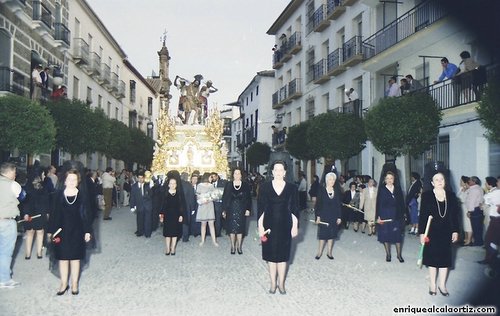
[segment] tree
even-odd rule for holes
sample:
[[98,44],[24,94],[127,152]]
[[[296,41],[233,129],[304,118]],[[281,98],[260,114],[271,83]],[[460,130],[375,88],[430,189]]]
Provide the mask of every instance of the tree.
[[109,123],[103,111],[99,109],[93,111],[84,103],[78,100],[62,100],[57,102],[48,102],[47,105],[56,124],[57,131],[56,142],[57,146],[74,155],[99,151],[105,152],[109,136]]
[[303,160],[310,160],[319,158],[321,155],[315,153],[312,149],[310,144],[310,140],[307,136],[307,132],[310,125],[310,121],[304,121],[297,125],[292,126],[288,132],[285,146],[290,155],[298,159]]
[[9,151],[17,148],[21,152],[32,154],[47,152],[51,151],[55,144],[56,129],[52,117],[47,109],[21,96],[8,96],[0,97],[0,149]]
[[500,89],[500,83],[498,80],[489,83],[484,93],[477,109],[480,121],[482,126],[487,130],[485,134],[486,138],[492,142],[500,144]]
[[[311,151],[320,155],[332,163],[337,159],[345,160],[361,152],[364,148],[367,137],[364,128],[363,120],[354,114],[347,113],[327,112],[313,118],[307,132],[307,138],[309,141]],[[325,163],[325,168],[328,166]]]
[[414,156],[428,150],[439,134],[439,129],[442,113],[440,112],[436,103],[431,96],[425,93],[414,93],[401,97],[383,98],[375,105],[370,108],[365,118],[365,122],[366,132],[376,149],[382,153],[392,155],[396,157],[406,154]]
[[130,143],[127,144],[127,155],[123,159],[128,167],[131,168],[134,163],[145,166],[149,166],[152,162],[154,149],[154,141],[138,128],[129,128],[130,138]]
[[109,131],[109,140],[107,146],[107,148],[104,152],[106,156],[116,159],[126,161],[128,153],[128,148],[131,143],[131,134],[130,130],[127,125],[122,122],[115,119],[111,119],[109,123],[110,128]]
[[247,161],[250,165],[255,167],[258,166],[268,163],[269,161],[271,149],[269,145],[265,143],[256,142],[249,147],[246,152]]

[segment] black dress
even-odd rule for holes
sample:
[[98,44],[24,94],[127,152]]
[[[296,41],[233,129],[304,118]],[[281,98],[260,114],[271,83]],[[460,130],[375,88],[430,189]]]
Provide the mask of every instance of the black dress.
[[[45,181],[40,187],[36,188],[32,185],[27,185],[26,189],[27,193],[27,197],[23,206],[22,210],[21,215],[28,215],[32,217],[36,215],[41,215],[40,217],[34,218],[30,221],[23,222],[24,230],[41,230],[45,228],[46,224],[47,215],[49,211],[50,202],[50,194],[49,190],[46,185],[47,181]],[[44,180],[52,181],[48,177]]]
[[177,237],[182,236],[182,222],[179,222],[179,217],[182,216],[184,221],[185,217],[184,204],[181,198],[181,195],[176,193],[174,196],[167,191],[163,200],[163,204],[159,213],[164,215],[163,234],[164,237]]
[[379,216],[381,220],[391,219],[392,221],[383,223],[378,225],[377,232],[378,242],[396,243],[400,243],[402,242],[404,226],[404,214],[405,210],[404,199],[401,191],[394,187],[393,193],[390,192],[384,184],[378,189],[376,208],[376,221]]
[[316,217],[320,217],[321,222],[325,222],[329,224],[328,226],[320,224],[318,226],[318,240],[328,240],[332,239],[337,238],[338,230],[337,220],[341,218],[341,211],[340,192],[334,192],[333,196],[329,195],[326,189],[322,187],[318,191],[317,202],[315,210]]
[[62,240],[58,243],[54,244],[55,258],[58,260],[81,260],[85,258],[85,252],[86,246],[84,238],[86,233],[90,233],[90,229],[88,221],[85,217],[84,204],[84,198],[80,192],[75,196],[71,196],[65,197],[62,190],[56,192],[54,200],[54,207],[50,216],[49,223],[49,233],[54,234],[60,227],[63,230],[57,235]]
[[271,233],[268,236],[268,240],[262,243],[262,259],[271,262],[284,262],[289,261],[291,246],[292,213],[299,220],[298,192],[296,184],[286,183],[282,192],[278,195],[274,189],[271,182],[266,182],[261,185],[259,189],[258,204],[258,219],[263,213],[263,222],[264,230],[271,229]]
[[251,197],[250,188],[247,183],[242,181],[240,187],[236,188],[232,181],[226,184],[222,199],[222,209],[226,214],[226,232],[229,234],[241,234],[245,233],[246,223],[245,210],[251,210]]
[[438,202],[434,195],[433,191],[425,191],[421,197],[421,209],[419,217],[419,235],[424,233],[429,215],[433,216],[428,234],[429,241],[424,248],[423,259],[422,263],[427,266],[436,267],[452,267],[452,244],[451,240],[453,231],[459,233],[459,208],[456,196],[453,192],[446,191],[446,202]]

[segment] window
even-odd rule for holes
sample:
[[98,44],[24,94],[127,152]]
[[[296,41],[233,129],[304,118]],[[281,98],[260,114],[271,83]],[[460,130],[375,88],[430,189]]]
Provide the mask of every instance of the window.
[[306,109],[306,115],[307,119],[314,117],[315,113],[315,105],[314,98],[312,98],[305,101],[307,102]]
[[136,99],[136,82],[134,80],[130,80],[130,101],[131,103],[135,103]]
[[89,32],[88,37],[88,42],[89,48],[89,52],[92,52],[93,51],[92,47],[92,43],[93,39],[92,35]]
[[149,116],[153,115],[153,99],[152,97],[148,97],[148,114]]
[[256,96],[258,96],[259,92],[259,86],[256,86]]
[[75,99],[79,99],[79,80],[75,75],[73,78],[73,98]]
[[253,101],[253,92],[251,92],[250,99],[250,101]]
[[117,106],[115,109],[115,119],[119,120],[119,109]]
[[87,105],[91,105],[92,103],[92,89],[89,87],[87,87],[87,91],[86,100]]
[[102,103],[103,99],[102,95],[98,95],[98,108],[102,109]]
[[106,113],[109,118],[111,114],[111,112],[110,114],[111,108],[111,103],[109,100],[107,103],[107,111]]

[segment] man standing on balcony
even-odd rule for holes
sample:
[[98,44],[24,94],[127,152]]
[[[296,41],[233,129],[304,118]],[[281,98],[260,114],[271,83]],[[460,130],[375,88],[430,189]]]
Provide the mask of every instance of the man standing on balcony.
[[43,69],[41,65],[37,65],[33,70],[31,75],[32,83],[32,90],[31,99],[35,101],[39,101],[41,96],[42,83],[42,79],[40,74],[42,70]]
[[359,96],[355,90],[353,89],[355,88],[350,88],[348,91],[346,88],[345,92],[346,96],[346,103],[350,103],[352,105],[353,111],[355,114],[359,115],[360,111],[359,110]]
[[40,72],[40,76],[42,85],[42,96],[45,100],[48,96],[49,80],[49,67],[45,67],[43,71]]
[[423,88],[422,84],[419,81],[415,80],[411,74],[407,74],[405,78],[406,78],[410,88],[410,92],[416,91],[421,89],[422,88]]
[[445,57],[441,59],[441,65],[443,69],[443,70],[438,80],[434,81],[434,83],[437,83],[442,81],[446,79],[450,79],[454,77],[457,73],[458,68],[455,64],[449,63],[448,59]]

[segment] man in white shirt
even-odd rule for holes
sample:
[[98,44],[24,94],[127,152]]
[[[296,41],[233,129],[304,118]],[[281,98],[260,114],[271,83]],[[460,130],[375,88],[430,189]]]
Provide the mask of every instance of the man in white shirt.
[[42,83],[42,79],[40,75],[40,74],[42,70],[43,69],[41,65],[37,65],[33,70],[31,75],[32,83],[32,92],[31,99],[35,101],[39,101],[41,96]]
[[486,251],[484,259],[477,262],[483,264],[492,264],[496,258],[500,244],[500,214],[499,210],[500,204],[500,176],[496,179],[493,177],[486,177],[486,187],[488,191],[484,196],[484,200],[483,209],[489,216],[490,221],[485,236],[485,245]]
[[109,220],[113,219],[110,216],[112,205],[112,194],[116,179],[113,175],[113,169],[110,167],[108,167],[101,177],[103,192],[104,199],[105,203],[105,207],[103,216],[103,220]]
[[467,212],[468,210],[468,216],[470,219],[472,227],[473,239],[474,240],[472,246],[483,246],[483,226],[484,216],[480,206],[483,201],[483,197],[484,193],[481,187],[481,183],[480,179],[476,176],[472,176],[469,180],[469,187],[468,194],[466,202]]
[[391,77],[388,82],[387,98],[388,97],[397,97],[401,96],[401,91],[399,86],[396,82],[396,77]]

